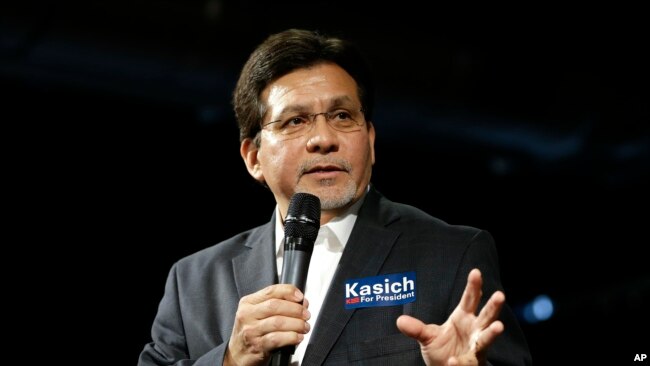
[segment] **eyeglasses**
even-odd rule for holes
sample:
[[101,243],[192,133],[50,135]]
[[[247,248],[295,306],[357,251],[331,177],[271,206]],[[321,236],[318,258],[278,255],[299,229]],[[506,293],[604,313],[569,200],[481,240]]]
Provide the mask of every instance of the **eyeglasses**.
[[332,111],[310,114],[301,114],[293,115],[263,124],[261,129],[266,129],[277,135],[285,137],[298,137],[310,131],[315,124],[316,117],[320,115],[324,116],[329,126],[338,131],[343,132],[350,132],[359,131],[364,123],[363,109],[350,109],[339,108]]

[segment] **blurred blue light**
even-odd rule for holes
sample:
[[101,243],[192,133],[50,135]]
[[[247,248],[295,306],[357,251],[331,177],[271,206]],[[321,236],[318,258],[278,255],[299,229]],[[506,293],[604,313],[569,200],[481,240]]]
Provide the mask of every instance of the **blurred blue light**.
[[523,312],[523,317],[526,322],[531,323],[536,323],[542,321],[548,320],[553,314],[554,310],[554,306],[552,300],[546,295],[539,295],[531,302],[524,307]]

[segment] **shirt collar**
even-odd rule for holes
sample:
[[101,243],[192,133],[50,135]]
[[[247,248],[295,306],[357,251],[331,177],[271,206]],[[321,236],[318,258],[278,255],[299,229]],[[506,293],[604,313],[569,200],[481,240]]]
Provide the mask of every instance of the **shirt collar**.
[[[343,250],[350,236],[358,215],[358,212],[365,199],[366,194],[369,189],[369,185],[362,197],[341,215],[334,218],[324,225],[320,227],[316,243],[322,242],[324,235],[329,236],[330,246],[336,242],[340,243],[340,247],[333,250]],[[284,249],[282,244],[284,236],[284,229],[279,208],[276,204],[275,236],[276,258],[283,255]]]

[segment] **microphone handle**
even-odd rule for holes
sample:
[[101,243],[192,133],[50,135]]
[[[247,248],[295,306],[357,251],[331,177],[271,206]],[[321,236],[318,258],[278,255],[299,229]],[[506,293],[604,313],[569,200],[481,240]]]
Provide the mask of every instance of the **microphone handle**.
[[[282,273],[280,283],[285,284],[294,284],[300,291],[304,293],[306,284],[308,269],[312,253],[313,244],[310,246],[305,246],[301,238],[288,237],[284,247],[285,247]],[[271,361],[271,366],[287,366],[291,363],[291,358],[295,351],[295,346],[291,345],[282,347],[274,352]]]
[[286,346],[276,350],[273,354],[271,359],[270,366],[286,366],[290,365],[291,359],[293,354],[295,350],[295,346]]
[[305,289],[309,264],[311,256],[311,252],[300,250],[285,250],[284,254],[282,275],[281,276],[280,283],[285,284],[294,284],[300,291],[304,293]]

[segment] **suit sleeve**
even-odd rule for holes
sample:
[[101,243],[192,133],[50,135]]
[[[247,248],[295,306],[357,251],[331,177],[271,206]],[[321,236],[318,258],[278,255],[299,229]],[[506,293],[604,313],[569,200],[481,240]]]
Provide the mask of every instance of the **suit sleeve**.
[[[468,274],[474,268],[478,268],[481,272],[483,280],[483,296],[480,304],[479,311],[495,291],[499,290],[504,291],[500,279],[498,257],[493,238],[487,231],[480,231],[470,239],[470,240],[458,268],[455,279],[453,294],[448,308],[449,314],[457,306],[467,283]],[[532,365],[532,361],[526,340],[513,312],[506,303],[501,310],[500,319],[505,327],[504,333],[498,337],[488,351],[488,363],[495,366],[508,365]]]
[[186,366],[190,365],[199,366],[215,366],[222,365],[228,342],[227,340],[203,355],[196,359],[190,359],[183,324],[183,317],[180,305],[179,298],[177,271],[177,265],[175,264],[168,275],[163,298],[160,303],[152,328],[152,342],[145,346],[139,357],[138,366],[160,366],[165,365]]

